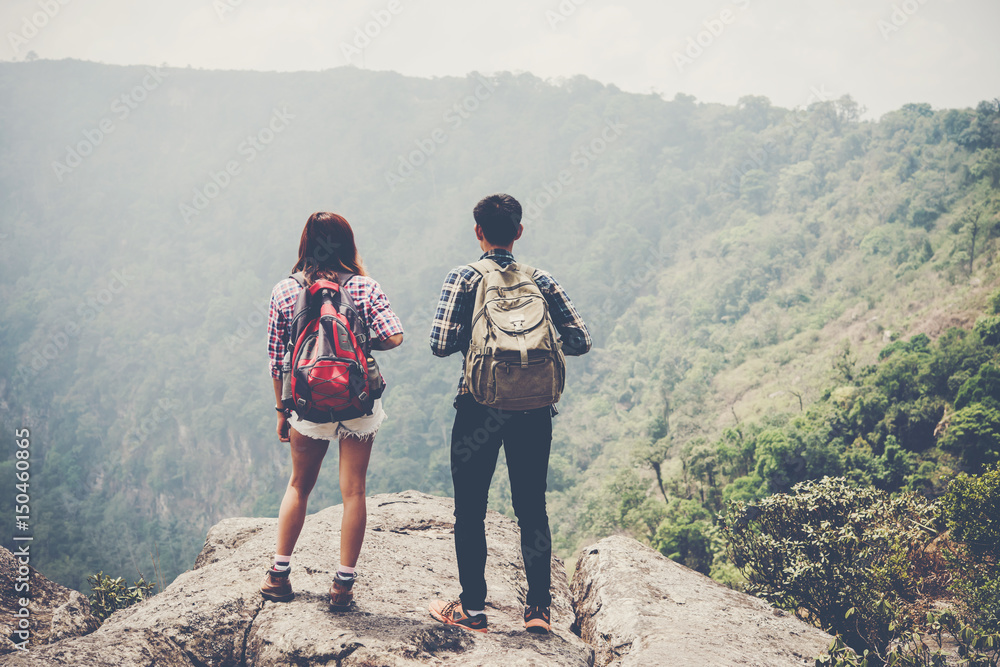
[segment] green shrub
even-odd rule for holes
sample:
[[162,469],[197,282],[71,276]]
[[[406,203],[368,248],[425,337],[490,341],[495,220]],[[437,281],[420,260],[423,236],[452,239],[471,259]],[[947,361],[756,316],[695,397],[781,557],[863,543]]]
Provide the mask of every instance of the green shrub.
[[815,660],[815,667],[873,667],[880,664],[889,667],[945,667],[950,664],[945,647],[947,643],[958,648],[962,667],[998,667],[1000,659],[1000,635],[981,632],[963,623],[953,612],[947,611],[940,613],[927,613],[925,632],[899,629],[898,638],[885,656],[865,650],[861,655],[854,653],[838,636],[825,653]]
[[977,373],[962,384],[957,393],[954,403],[955,409],[960,409],[974,403],[983,403],[992,407],[1000,407],[1000,369],[993,365],[988,364],[981,367]]
[[100,572],[98,574],[89,576],[88,581],[91,585],[91,592],[89,597],[93,614],[102,622],[116,611],[129,607],[149,597],[156,584],[152,582],[147,582],[142,578],[129,587],[123,577],[113,579]]
[[1000,465],[996,465],[980,476],[960,474],[951,482],[948,492],[943,500],[943,509],[953,539],[966,543],[972,552],[979,556],[996,558],[1000,551]]
[[995,409],[983,403],[974,403],[956,411],[950,418],[947,429],[940,440],[941,447],[954,452],[960,456],[964,465],[972,472],[978,472],[986,465],[1000,461],[1000,409]]
[[942,503],[952,538],[964,546],[969,555],[957,551],[951,554],[955,578],[955,588],[968,605],[970,613],[979,626],[990,631],[1000,631],[1000,466],[996,466],[980,476],[958,475],[951,483]]
[[856,650],[884,651],[893,636],[894,608],[907,607],[918,595],[922,567],[928,567],[920,555],[941,521],[938,506],[914,494],[891,495],[877,489],[852,487],[843,478],[824,478],[819,481],[796,484],[788,494],[776,494],[753,504],[733,503],[722,522],[729,558],[748,580],[748,591],[788,610],[804,610],[814,624],[842,637]]
[[1000,345],[1000,315],[981,319],[975,323],[974,330],[979,336],[983,343],[990,345]]

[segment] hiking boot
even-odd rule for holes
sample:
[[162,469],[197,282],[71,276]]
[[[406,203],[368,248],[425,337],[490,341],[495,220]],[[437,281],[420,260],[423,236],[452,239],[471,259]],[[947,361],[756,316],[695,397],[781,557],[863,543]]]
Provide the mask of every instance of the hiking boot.
[[441,600],[435,600],[428,606],[431,616],[447,625],[454,625],[469,630],[485,633],[487,632],[487,616],[483,613],[471,617],[466,613],[460,600],[449,602]]
[[274,568],[270,568],[265,576],[264,580],[260,588],[262,597],[268,600],[276,602],[284,602],[289,601],[295,597],[289,580],[290,568],[282,571],[275,570]]
[[529,632],[540,634],[546,634],[551,631],[549,606],[526,606],[524,616],[525,629]]
[[344,609],[351,606],[353,599],[353,586],[355,579],[353,576],[349,579],[343,579],[338,573],[334,578],[329,591],[330,601],[331,606],[340,609]]

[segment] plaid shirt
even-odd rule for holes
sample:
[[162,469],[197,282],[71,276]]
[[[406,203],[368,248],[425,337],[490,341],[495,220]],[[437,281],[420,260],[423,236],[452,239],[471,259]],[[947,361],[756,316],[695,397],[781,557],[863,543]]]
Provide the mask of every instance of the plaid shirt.
[[[373,331],[379,340],[385,340],[393,335],[403,333],[402,323],[391,309],[388,299],[376,281],[366,276],[354,275],[345,283],[345,288],[354,301],[361,319],[367,328]],[[289,336],[289,329],[293,315],[296,301],[302,288],[294,278],[286,278],[275,285],[272,291],[268,322],[268,351],[272,379],[280,379],[282,362]]]
[[[444,357],[460,351],[464,354],[468,347],[477,289],[482,278],[480,274],[466,264],[451,270],[444,282],[430,335],[430,344],[434,356]],[[547,301],[553,322],[562,339],[562,349],[564,354],[572,356],[581,355],[590,350],[592,342],[588,329],[565,291],[549,273],[537,269],[533,277],[540,291]],[[480,259],[489,258],[504,267],[515,261],[511,253],[502,249],[495,249],[482,255]],[[463,359],[463,373],[458,386],[458,395],[469,393],[465,384]]]

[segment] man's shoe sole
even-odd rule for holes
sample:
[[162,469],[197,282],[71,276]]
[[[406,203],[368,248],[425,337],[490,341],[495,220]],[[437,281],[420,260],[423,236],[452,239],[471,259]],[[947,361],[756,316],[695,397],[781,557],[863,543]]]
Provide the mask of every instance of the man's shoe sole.
[[432,617],[446,625],[458,627],[466,630],[484,633],[488,633],[488,628],[484,628],[480,629],[471,627],[451,621],[431,610],[429,613]]
[[538,634],[549,634],[550,630],[549,626],[533,625],[529,625],[525,628],[527,632]]

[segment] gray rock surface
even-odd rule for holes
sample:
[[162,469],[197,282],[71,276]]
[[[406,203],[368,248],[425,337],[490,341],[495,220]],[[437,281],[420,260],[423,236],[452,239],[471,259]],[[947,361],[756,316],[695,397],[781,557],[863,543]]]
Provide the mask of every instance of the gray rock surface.
[[[297,597],[289,603],[264,602],[258,589],[274,549],[275,519],[226,519],[211,529],[193,570],[184,573],[160,594],[113,615],[95,632],[0,656],[0,665],[25,666],[233,667],[323,665],[385,667],[412,665],[592,666],[616,665],[721,667],[729,665],[806,665],[831,642],[827,635],[746,595],[729,590],[626,537],[607,538],[583,552],[573,582],[574,606],[561,561],[553,562],[553,634],[541,637],[524,632],[521,617],[526,590],[516,523],[492,511],[487,518],[490,633],[484,635],[442,625],[428,616],[427,604],[434,597],[453,599],[459,592],[453,542],[452,500],[411,492],[373,496],[368,500],[369,522],[356,585],[356,609],[337,613],[329,608],[327,592],[337,564],[341,506],[330,507],[308,517],[293,559],[292,583]],[[69,632],[88,628],[89,610],[69,614],[69,603],[54,606],[73,619],[59,625]],[[575,621],[586,643],[570,629]]]
[[[0,654],[16,651],[15,642],[27,641],[26,649],[54,642],[65,638],[87,634],[95,630],[101,624],[91,612],[89,601],[80,593],[48,580],[30,565],[30,543],[25,542],[29,545],[28,566],[23,566],[9,549],[0,546]],[[27,640],[13,634],[19,629],[20,600],[29,598]],[[23,574],[25,567],[28,574]]]
[[596,666],[616,665],[621,667],[663,665],[674,667],[721,667],[740,665],[771,667],[810,665],[832,643],[832,637],[766,604],[761,600],[730,589],[667,558],[630,538],[615,536],[601,540],[582,552],[572,583],[580,635],[596,648]]
[[452,531],[452,500],[410,492],[369,497],[368,531],[359,564],[354,612],[331,612],[326,594],[337,565],[341,506],[330,507],[308,517],[293,559],[292,583],[297,595],[291,603],[264,602],[257,591],[274,548],[275,519],[228,519],[212,528],[194,569],[180,576],[163,592],[135,606],[114,614],[94,633],[5,658],[4,665],[180,665],[220,667],[242,665],[377,665],[444,664],[458,660],[464,665],[591,665],[594,652],[569,630],[574,618],[563,563],[553,562],[553,634],[543,637],[524,633],[521,618],[526,590],[516,523],[492,511],[487,518],[489,549],[488,569],[490,633],[484,635],[442,625],[429,616],[426,605],[434,597],[455,598],[459,592]]

